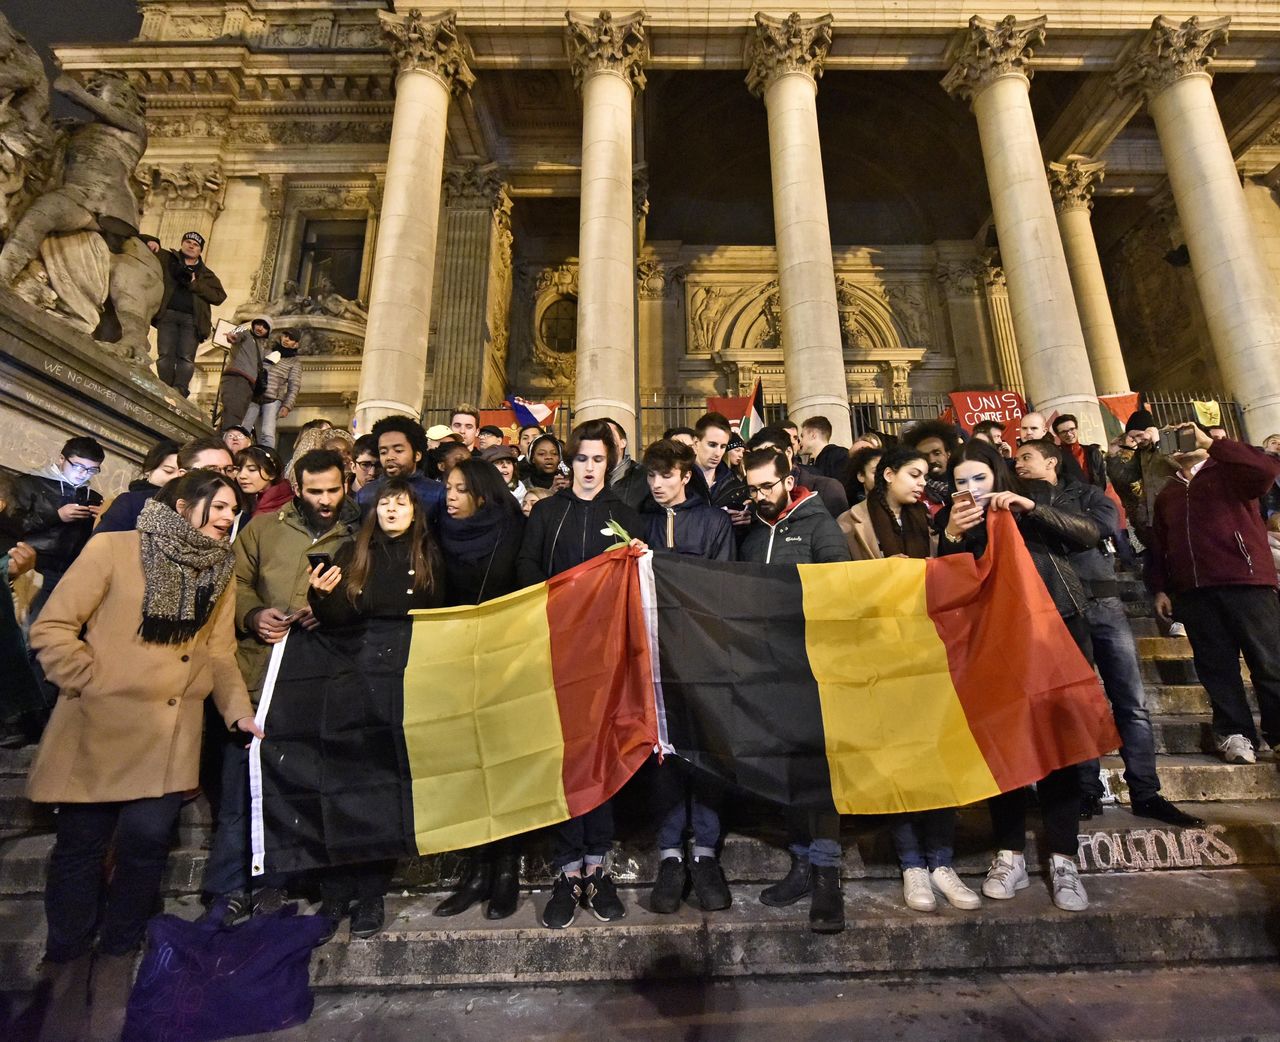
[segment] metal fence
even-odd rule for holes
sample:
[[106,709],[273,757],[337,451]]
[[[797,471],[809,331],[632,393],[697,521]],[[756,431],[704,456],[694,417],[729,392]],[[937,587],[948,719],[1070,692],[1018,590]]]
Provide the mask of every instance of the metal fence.
[[1194,421],[1196,417],[1194,402],[1217,402],[1220,407],[1222,424],[1233,439],[1244,439],[1244,430],[1242,410],[1237,402],[1225,398],[1216,392],[1197,393],[1143,392],[1143,399],[1146,408],[1155,418],[1159,427]]

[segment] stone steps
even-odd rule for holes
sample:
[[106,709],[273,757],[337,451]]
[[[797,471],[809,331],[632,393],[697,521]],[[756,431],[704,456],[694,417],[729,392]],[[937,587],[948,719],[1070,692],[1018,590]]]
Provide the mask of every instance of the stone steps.
[[[1257,868],[1160,874],[1113,874],[1088,879],[1090,909],[1068,914],[1052,907],[1046,886],[1039,880],[1011,902],[985,901],[977,911],[912,912],[903,905],[898,881],[868,880],[845,883],[847,930],[836,936],[819,936],[808,930],[805,903],[779,910],[761,906],[753,889],[737,892],[731,909],[709,915],[687,905],[670,917],[648,912],[646,893],[623,889],[627,919],[602,925],[582,911],[572,928],[551,932],[537,923],[548,892],[526,895],[513,918],[491,924],[477,908],[446,922],[431,916],[434,897],[388,898],[388,929],[368,941],[350,940],[346,926],[312,957],[312,979],[317,986],[344,988],[401,987],[787,975],[944,972],[986,969],[1059,969],[1278,958],[1280,948],[1280,869]],[[0,974],[13,989],[32,986],[44,939],[43,912],[38,898],[11,898],[0,908]],[[168,910],[189,918],[198,913],[193,898],[168,903]]]
[[[1174,802],[1269,800],[1280,799],[1280,766],[1270,754],[1252,765],[1226,764],[1217,755],[1201,754],[1185,754],[1176,756],[1157,756],[1157,766],[1164,796]],[[1122,777],[1123,763],[1118,755],[1103,758],[1101,762],[1112,792],[1122,799],[1127,798],[1127,788]]]
[[[1221,867],[1237,864],[1280,865],[1280,802],[1261,800],[1199,804],[1194,810],[1206,819],[1207,830],[1180,830],[1132,815],[1124,805],[1108,806],[1103,815],[1080,824],[1082,867],[1085,871]],[[758,819],[739,825],[729,825],[721,861],[732,884],[755,884],[781,876],[789,867],[782,832],[761,827]],[[844,874],[847,879],[897,879],[899,871],[883,818],[846,819],[843,837],[845,851]],[[51,833],[29,833],[0,839],[0,897],[38,894],[43,891],[45,867],[54,840]],[[652,836],[643,823],[623,823],[613,859],[614,871],[624,885],[648,886],[656,875],[658,858]],[[956,871],[979,879],[986,872],[991,856],[989,816],[984,805],[961,809],[955,848]],[[403,861],[397,873],[394,887],[427,893],[444,891],[456,882],[463,863],[460,855],[448,854]],[[179,843],[170,856],[164,886],[166,895],[196,894],[208,855],[207,836]],[[535,838],[527,843],[522,874],[527,885],[549,885],[553,878],[546,841]],[[1029,871],[1040,873],[1042,859],[1035,827],[1028,832],[1027,851]],[[1120,843],[1120,860],[1107,849]],[[1108,834],[1110,842],[1093,839],[1100,832]]]

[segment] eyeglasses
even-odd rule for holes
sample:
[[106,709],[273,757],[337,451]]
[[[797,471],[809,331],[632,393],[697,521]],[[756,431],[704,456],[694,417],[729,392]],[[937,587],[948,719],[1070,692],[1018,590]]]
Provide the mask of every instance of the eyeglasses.
[[1078,429],[1075,427],[1068,428],[1066,427],[1059,427],[1057,431],[1058,434],[1061,435],[1069,433],[1075,433]]
[[779,485],[784,479],[779,479],[757,486],[747,485],[746,492],[748,498],[753,499],[761,498],[771,493],[773,489]]
[[381,464],[376,461],[366,461],[356,460],[354,466],[362,470],[375,472],[381,468]]
[[202,470],[219,473],[225,476],[234,478],[239,473],[239,468],[234,464],[227,466],[218,466],[212,465],[200,468]]
[[69,468],[82,474],[93,476],[101,473],[101,466],[94,464],[86,464],[74,461],[68,461]]

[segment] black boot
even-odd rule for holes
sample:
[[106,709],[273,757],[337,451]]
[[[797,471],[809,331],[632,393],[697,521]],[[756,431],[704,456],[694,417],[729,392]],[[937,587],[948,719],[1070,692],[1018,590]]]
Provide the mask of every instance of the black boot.
[[794,903],[810,893],[812,869],[808,859],[797,858],[793,853],[791,857],[791,866],[787,875],[781,880],[762,891],[760,895],[760,902],[768,906],[779,907],[789,905]]
[[491,894],[493,878],[493,867],[491,861],[475,859],[471,864],[469,871],[455,891],[438,905],[434,911],[435,916],[446,917],[454,916],[464,912],[479,901],[486,900]]
[[813,886],[809,917],[811,930],[820,933],[837,933],[843,931],[845,927],[843,892],[839,866],[813,868]]
[[498,857],[495,863],[489,900],[485,910],[485,918],[492,920],[505,919],[513,914],[517,907],[519,895],[519,859],[515,856],[508,855]]

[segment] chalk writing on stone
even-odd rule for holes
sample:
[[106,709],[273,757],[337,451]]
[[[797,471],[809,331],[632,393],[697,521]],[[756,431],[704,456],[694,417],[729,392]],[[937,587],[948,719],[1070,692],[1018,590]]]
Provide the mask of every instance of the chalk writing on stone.
[[1238,863],[1238,857],[1232,846],[1223,838],[1224,826],[1215,824],[1205,828],[1187,829],[1133,829],[1124,831],[1083,833],[1078,836],[1078,863],[1081,871],[1104,872],[1133,872],[1204,867],[1227,867]]

